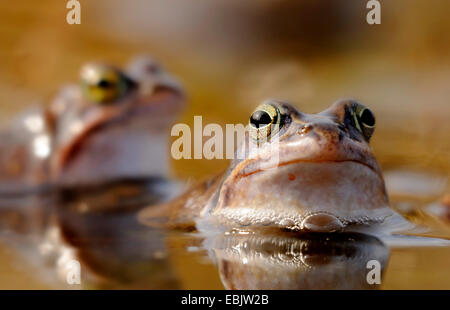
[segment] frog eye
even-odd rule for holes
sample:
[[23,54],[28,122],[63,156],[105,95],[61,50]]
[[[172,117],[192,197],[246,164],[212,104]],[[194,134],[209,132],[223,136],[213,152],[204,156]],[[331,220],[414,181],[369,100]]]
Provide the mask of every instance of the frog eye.
[[375,117],[373,113],[370,109],[365,106],[361,104],[356,104],[354,107],[354,112],[353,114],[356,127],[361,133],[365,138],[368,142],[369,141],[375,129]]
[[272,104],[268,103],[264,103],[259,106],[256,109],[252,114],[249,121],[250,127],[250,133],[252,137],[256,140],[261,140],[265,139],[271,135],[276,133],[279,129],[281,122],[281,114],[279,108]]
[[129,80],[115,68],[103,65],[95,64],[90,64],[83,67],[80,74],[82,90],[87,99],[93,102],[100,103],[108,103],[116,100],[124,95],[129,89],[131,84]]

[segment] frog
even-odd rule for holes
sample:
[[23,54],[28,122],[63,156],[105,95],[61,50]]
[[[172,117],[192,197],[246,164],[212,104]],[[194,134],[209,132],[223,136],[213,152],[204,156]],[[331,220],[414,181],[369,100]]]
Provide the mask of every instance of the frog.
[[61,186],[75,186],[96,184],[122,178],[149,176],[167,176],[169,168],[167,150],[169,128],[185,105],[186,97],[180,82],[164,69],[162,65],[150,57],[142,56],[134,59],[123,68],[101,61],[90,62],[83,65],[80,71],[79,82],[64,86],[47,105],[33,107],[21,114],[3,128],[0,132],[0,195],[20,195],[51,190]]
[[147,205],[167,200],[173,193],[173,185],[170,179],[150,178],[123,179],[95,185],[62,188],[52,211],[52,215],[34,248],[46,268],[48,275],[58,286],[66,283],[67,274],[71,271],[73,260],[79,264],[81,271],[81,288],[109,289],[126,288],[146,289],[165,288],[179,289],[179,284],[171,267],[165,242],[166,235],[163,231],[142,226],[136,220],[136,213]]
[[203,182],[190,189],[172,201],[143,209],[138,216],[141,223],[150,226],[205,231],[217,230],[228,231],[249,231],[266,230],[327,233],[341,231],[351,227],[369,226],[383,221],[395,214],[390,206],[381,168],[376,159],[370,144],[375,128],[375,115],[368,107],[353,99],[342,99],[335,102],[327,109],[316,114],[310,114],[299,111],[291,104],[282,100],[270,99],[261,103],[251,115],[243,141],[235,153],[244,155],[232,160],[227,171]]

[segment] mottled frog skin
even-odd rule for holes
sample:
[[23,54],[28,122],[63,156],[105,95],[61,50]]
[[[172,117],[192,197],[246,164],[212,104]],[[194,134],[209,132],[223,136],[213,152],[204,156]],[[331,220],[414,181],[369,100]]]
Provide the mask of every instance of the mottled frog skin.
[[51,184],[66,185],[91,184],[124,177],[163,176],[167,175],[168,163],[168,154],[167,150],[169,129],[184,104],[185,96],[178,82],[173,78],[157,63],[151,59],[142,57],[133,61],[124,70],[104,63],[89,63],[82,67],[79,83],[64,87],[48,106],[31,109],[6,126],[0,133],[0,193],[25,192]]
[[150,206],[140,214],[140,219],[144,224],[204,230],[219,228],[230,229],[277,229],[299,231],[330,232],[337,231],[351,225],[381,222],[392,214],[381,170],[369,145],[375,126],[375,117],[368,108],[353,100],[340,100],[324,111],[317,114],[307,114],[299,111],[290,104],[274,100],[269,100],[260,105],[251,116],[245,140],[238,150],[244,159],[235,159],[226,173],[199,185],[172,202],[161,206]]

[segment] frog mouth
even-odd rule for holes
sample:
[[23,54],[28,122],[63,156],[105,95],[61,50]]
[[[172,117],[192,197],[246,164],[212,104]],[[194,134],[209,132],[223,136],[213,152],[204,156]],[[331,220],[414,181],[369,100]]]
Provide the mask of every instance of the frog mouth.
[[382,176],[378,170],[372,165],[366,162],[354,159],[326,159],[322,160],[318,159],[303,159],[297,158],[299,159],[295,159],[278,163],[274,165],[269,165],[266,167],[260,169],[256,169],[249,172],[238,174],[236,177],[243,178],[259,173],[269,170],[278,168],[280,167],[292,165],[304,163],[338,163],[336,164],[343,163],[354,163],[360,165],[369,169],[379,177],[382,178]]

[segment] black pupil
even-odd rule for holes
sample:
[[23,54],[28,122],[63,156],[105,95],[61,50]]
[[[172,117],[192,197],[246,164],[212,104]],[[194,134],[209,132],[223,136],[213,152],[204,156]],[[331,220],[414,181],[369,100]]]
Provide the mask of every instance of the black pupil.
[[97,83],[98,87],[103,88],[109,88],[113,86],[112,83],[106,80],[103,79],[101,80]]
[[250,118],[250,122],[253,126],[257,128],[265,126],[271,123],[272,121],[271,117],[270,116],[267,112],[259,110],[261,111],[258,111],[254,112]]
[[361,122],[368,126],[374,126],[375,124],[375,119],[371,111],[367,109],[365,109],[361,115],[360,118]]

